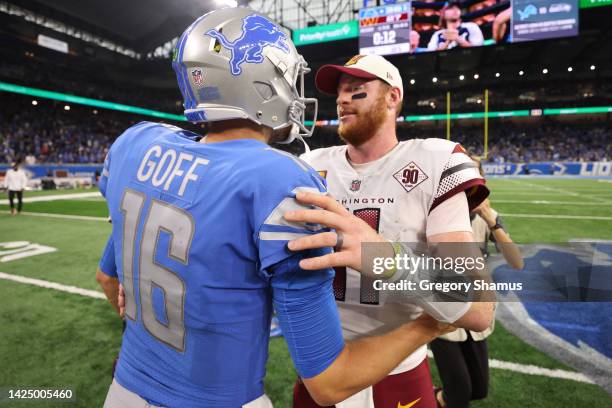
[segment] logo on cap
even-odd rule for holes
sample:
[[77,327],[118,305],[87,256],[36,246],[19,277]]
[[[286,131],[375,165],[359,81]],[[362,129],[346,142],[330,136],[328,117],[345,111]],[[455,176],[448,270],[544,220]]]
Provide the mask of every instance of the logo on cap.
[[365,55],[356,55],[350,59],[346,64],[345,62],[345,66],[355,65],[359,60],[365,57]]

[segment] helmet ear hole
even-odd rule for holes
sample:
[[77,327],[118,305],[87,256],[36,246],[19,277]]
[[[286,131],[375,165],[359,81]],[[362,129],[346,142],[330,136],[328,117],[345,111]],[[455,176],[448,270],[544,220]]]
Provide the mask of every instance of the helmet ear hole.
[[[215,38],[213,44],[213,51],[218,54],[219,54],[222,48],[221,44],[217,38]],[[222,33],[223,29],[222,27],[218,29],[219,33]]]
[[274,89],[270,84],[264,82],[255,81],[253,84],[255,89],[261,98],[265,101],[267,101],[271,99],[276,93]]

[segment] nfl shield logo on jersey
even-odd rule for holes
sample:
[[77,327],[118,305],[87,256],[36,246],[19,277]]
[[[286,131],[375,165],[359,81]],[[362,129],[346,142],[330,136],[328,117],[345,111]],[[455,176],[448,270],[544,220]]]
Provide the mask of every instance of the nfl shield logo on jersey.
[[350,187],[350,190],[354,192],[358,191],[360,188],[361,184],[361,180],[360,180],[354,179],[356,180],[352,180]]
[[191,71],[195,86],[201,87],[203,84],[202,71],[201,69],[195,69]]
[[427,179],[428,177],[418,165],[414,162],[410,162],[405,166],[393,175],[393,176],[402,186],[408,193],[418,185]]

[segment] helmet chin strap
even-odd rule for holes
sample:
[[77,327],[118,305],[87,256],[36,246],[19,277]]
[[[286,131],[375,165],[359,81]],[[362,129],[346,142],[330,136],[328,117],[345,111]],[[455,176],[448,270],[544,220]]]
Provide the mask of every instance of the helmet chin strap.
[[296,139],[302,142],[304,146],[305,153],[311,152],[309,146],[305,140],[300,130],[301,130],[299,125],[295,123],[291,124],[291,129],[288,135],[285,139],[281,141],[277,141],[276,143],[283,144],[290,144]]
[[294,124],[293,123],[290,135],[291,140],[297,139],[303,143],[305,152],[303,153],[308,153],[311,151],[310,150],[309,146],[300,132],[300,129],[298,125]]

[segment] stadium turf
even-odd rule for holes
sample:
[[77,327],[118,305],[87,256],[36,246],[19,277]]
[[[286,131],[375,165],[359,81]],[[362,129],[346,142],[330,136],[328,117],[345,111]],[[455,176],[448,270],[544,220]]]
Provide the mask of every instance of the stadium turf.
[[[69,387],[75,390],[76,402],[65,406],[89,407],[101,405],[111,380],[110,370],[120,344],[120,323],[105,300],[4,280],[0,280],[0,389],[11,387]],[[612,183],[587,179],[521,179],[491,178],[488,183],[493,193],[491,198],[492,206],[503,215],[507,228],[516,241],[522,243],[542,243],[563,242],[576,238],[612,239]],[[94,277],[95,267],[111,227],[105,220],[64,219],[30,215],[10,216],[6,205],[0,205],[0,242],[27,241],[57,248],[56,252],[5,262],[0,258],[0,272],[45,280],[92,290],[98,290]],[[474,407],[505,407],[612,406],[612,398],[597,386],[580,382],[493,368],[491,372],[491,392],[487,400],[474,403]],[[489,340],[490,358],[552,369],[572,370],[511,334],[498,322],[494,335]],[[266,385],[266,390],[277,407],[290,407],[291,392],[295,375],[283,338],[271,339]],[[94,198],[26,203],[24,210],[28,212],[100,217],[107,217],[105,203]],[[0,401],[1,407],[40,406],[57,406],[57,403],[8,403]],[[92,190],[51,191],[51,194],[70,194]],[[434,380],[439,384],[435,364],[430,359]],[[42,193],[26,193],[26,197],[34,197]]]

